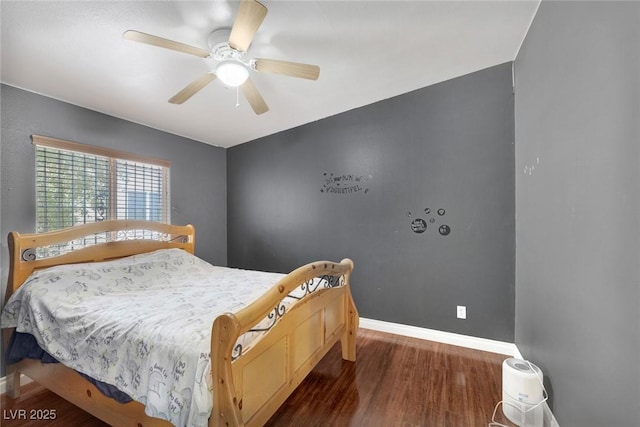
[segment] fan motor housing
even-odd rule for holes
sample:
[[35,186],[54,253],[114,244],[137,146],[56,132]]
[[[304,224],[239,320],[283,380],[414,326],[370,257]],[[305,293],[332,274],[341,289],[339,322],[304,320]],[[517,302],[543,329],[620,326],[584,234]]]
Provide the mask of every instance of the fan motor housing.
[[228,46],[228,42],[231,32],[231,27],[222,27],[212,31],[209,35],[207,39],[208,45],[211,51],[214,51],[217,46],[221,44],[227,44]]
[[228,42],[231,31],[231,27],[224,27],[212,31],[208,37],[208,45],[212,53],[211,54],[212,59],[221,62],[229,60],[235,60],[247,65],[247,61],[245,59],[245,53],[237,50],[231,47]]

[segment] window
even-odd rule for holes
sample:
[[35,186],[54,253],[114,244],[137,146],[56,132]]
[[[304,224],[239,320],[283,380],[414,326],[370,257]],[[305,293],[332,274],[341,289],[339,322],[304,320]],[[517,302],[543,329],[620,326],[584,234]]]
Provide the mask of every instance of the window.
[[[57,139],[33,135],[33,142],[36,147],[36,232],[45,232],[75,225],[113,219],[150,220],[169,223],[169,162]],[[81,242],[80,245],[85,245],[89,242]]]

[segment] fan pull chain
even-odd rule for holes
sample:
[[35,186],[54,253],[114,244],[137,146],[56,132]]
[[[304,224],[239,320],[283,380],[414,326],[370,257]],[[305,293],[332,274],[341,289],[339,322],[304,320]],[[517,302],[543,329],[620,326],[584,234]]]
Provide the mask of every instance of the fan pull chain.
[[240,106],[239,101],[239,87],[240,86],[236,87],[236,107],[239,107]]

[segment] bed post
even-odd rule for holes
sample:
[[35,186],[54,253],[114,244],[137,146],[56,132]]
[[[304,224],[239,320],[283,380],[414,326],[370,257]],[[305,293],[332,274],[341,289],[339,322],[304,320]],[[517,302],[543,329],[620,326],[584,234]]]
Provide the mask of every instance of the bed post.
[[341,338],[342,357],[344,360],[355,361],[356,359],[356,337],[359,324],[359,316],[349,291],[347,293],[348,300],[347,305],[347,323],[345,331]]
[[5,291],[5,296],[4,303],[5,305],[15,290],[17,277],[16,278],[17,272],[19,268],[20,256],[19,249],[16,244],[16,240],[20,237],[17,232],[10,232],[7,237],[7,241],[10,258],[9,269],[8,274],[7,285]]
[[231,366],[233,347],[239,335],[240,323],[233,314],[227,313],[216,317],[212,328],[211,347],[211,358],[212,362],[211,369],[213,385],[213,411],[209,419],[209,427],[225,427],[229,426],[240,427],[244,426],[241,414],[242,401],[237,401]]
[[[8,365],[6,367],[6,393],[10,398],[15,399],[20,398],[20,385],[21,373],[15,370],[14,366]],[[11,328],[2,330],[3,345],[2,347],[5,354],[9,344],[10,338],[15,328]]]
[[349,272],[345,276],[345,282],[346,310],[345,316],[346,318],[346,328],[341,338],[342,357],[344,360],[355,361],[356,359],[356,337],[359,325],[359,316],[351,293],[350,284],[350,278],[353,268],[353,263],[349,258],[341,260],[341,263],[348,263],[350,266]]
[[[7,235],[8,248],[11,261],[9,267],[8,278],[5,293],[4,305],[9,300],[15,289],[16,272],[18,263],[20,259],[19,251],[15,243],[18,233],[12,232]],[[13,399],[20,397],[20,372],[16,372],[10,365],[6,365],[6,394]],[[6,353],[14,328],[2,329],[2,350]]]

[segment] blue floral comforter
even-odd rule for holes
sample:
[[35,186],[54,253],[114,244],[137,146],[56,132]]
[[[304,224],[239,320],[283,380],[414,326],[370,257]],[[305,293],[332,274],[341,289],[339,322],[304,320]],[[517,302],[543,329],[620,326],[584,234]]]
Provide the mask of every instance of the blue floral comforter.
[[42,348],[62,363],[86,375],[114,386],[145,406],[147,415],[165,419],[177,426],[205,426],[212,408],[210,361],[211,326],[217,316],[226,312],[235,312],[254,301],[284,275],[214,266],[180,249],[168,249],[107,262],[59,266],[36,272],[14,294],[4,308],[1,319],[2,327],[16,327],[16,331],[32,334]]

